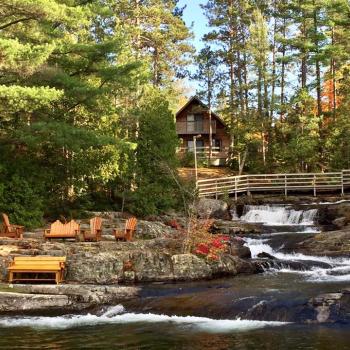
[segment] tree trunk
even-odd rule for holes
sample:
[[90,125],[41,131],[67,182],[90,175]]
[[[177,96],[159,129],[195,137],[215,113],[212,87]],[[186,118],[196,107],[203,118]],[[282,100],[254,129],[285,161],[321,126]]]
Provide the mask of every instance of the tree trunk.
[[281,83],[280,102],[280,121],[284,121],[285,105],[284,106],[285,99],[285,70],[286,62],[285,64],[286,48],[285,42],[286,36],[286,20],[284,17],[283,22],[283,36],[282,53],[281,72]]

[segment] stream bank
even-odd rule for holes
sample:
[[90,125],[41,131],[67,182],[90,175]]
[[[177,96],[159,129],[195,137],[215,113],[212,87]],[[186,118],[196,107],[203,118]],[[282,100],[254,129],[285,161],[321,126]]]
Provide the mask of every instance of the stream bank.
[[[220,256],[218,260],[208,260],[193,254],[181,254],[182,241],[178,236],[178,231],[167,224],[173,217],[167,216],[154,218],[150,221],[140,221],[137,233],[137,239],[133,242],[114,242],[110,232],[120,218],[119,213],[94,213],[104,217],[104,230],[103,241],[96,243],[68,242],[44,242],[39,231],[25,234],[25,239],[18,241],[7,239],[0,239],[0,278],[6,282],[8,262],[16,255],[63,255],[67,257],[67,265],[66,284],[59,286],[21,286],[15,285],[13,290],[4,290],[0,296],[4,302],[0,312],[65,311],[79,311],[100,305],[111,305],[119,303],[139,303],[143,290],[149,290],[148,285],[159,283],[156,288],[160,290],[169,283],[185,283],[191,286],[192,281],[204,280],[207,285],[212,285],[210,280],[224,277],[229,280],[233,277],[232,283],[246,283],[245,276],[249,279],[259,279],[259,276],[248,276],[259,273],[296,274],[302,276],[312,276],[318,273],[324,277],[324,281],[331,279],[347,281],[347,262],[341,263],[332,259],[349,257],[350,230],[345,219],[343,230],[320,233],[323,226],[319,224],[321,206],[324,210],[333,211],[333,221],[346,214],[350,203],[314,204],[306,205],[298,203],[299,207],[279,204],[274,206],[270,204],[246,205],[240,215],[220,201],[210,200],[202,208],[201,217],[213,217],[213,233],[219,233],[241,238],[242,243],[232,240],[229,252]],[[286,317],[281,320],[317,322],[319,318],[327,321],[347,319],[341,311],[348,306],[348,285],[342,285],[305,296],[301,304],[292,304],[290,308],[296,307],[302,311],[300,315],[311,312],[313,316],[309,318]],[[255,306],[255,312],[243,314],[239,317],[264,320],[269,312],[272,320],[280,320],[279,313],[271,313],[263,302],[265,308]],[[164,307],[156,310],[168,313],[172,309]],[[275,310],[289,308],[282,303],[280,307],[274,306]],[[181,223],[183,219],[177,216],[176,221]],[[233,216],[232,220],[227,220],[227,215]],[[324,316],[317,316],[320,309]],[[200,314],[200,310],[195,310],[195,315]],[[325,310],[322,305],[330,305]],[[333,309],[340,312],[335,315]],[[85,226],[88,221],[81,221]],[[237,314],[229,314],[231,318]],[[173,303],[167,302],[167,307]]]

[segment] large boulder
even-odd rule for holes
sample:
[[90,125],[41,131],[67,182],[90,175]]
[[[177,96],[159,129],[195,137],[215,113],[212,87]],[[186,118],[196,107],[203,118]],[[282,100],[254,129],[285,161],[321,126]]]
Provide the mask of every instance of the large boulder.
[[140,220],[137,225],[136,236],[137,238],[148,239],[152,239],[162,237],[170,237],[176,234],[176,230],[165,224],[161,222],[144,221]]
[[229,210],[228,205],[225,201],[213,199],[204,198],[200,198],[202,199],[199,199],[195,206],[195,211],[200,218],[205,219],[209,218],[218,219],[229,220],[231,219]]
[[336,219],[335,218],[332,222],[337,228],[341,229],[347,225],[348,221],[349,220],[345,217],[341,217]]
[[229,254],[223,254],[218,260],[214,260],[209,262],[212,272],[213,276],[222,276],[227,275],[234,276],[240,274],[253,274],[258,272],[256,265],[254,263]]
[[169,281],[173,280],[173,268],[171,260],[171,255],[164,252],[157,252],[149,250],[147,251],[135,252],[130,255],[130,259],[132,267],[135,277],[135,281],[141,282],[156,281]]
[[251,252],[249,248],[249,247],[243,245],[237,242],[232,242],[229,247],[229,251],[232,256],[236,256],[240,258],[246,259],[250,259],[251,257]]
[[174,280],[192,280],[203,279],[212,277],[212,272],[208,264],[202,259],[192,254],[180,254],[176,255],[172,255],[171,259],[173,266]]

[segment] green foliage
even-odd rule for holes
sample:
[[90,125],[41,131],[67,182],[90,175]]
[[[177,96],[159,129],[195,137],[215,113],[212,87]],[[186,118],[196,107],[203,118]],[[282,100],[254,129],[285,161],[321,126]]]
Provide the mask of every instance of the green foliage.
[[195,165],[194,152],[186,152],[180,155],[180,165],[183,167],[188,167],[193,168]]
[[137,112],[139,116],[139,131],[138,144],[136,152],[135,177],[135,183],[136,187],[135,191],[131,193],[131,199],[130,210],[140,215],[156,214],[167,210],[176,206],[178,199],[177,193],[178,189],[174,180],[176,176],[176,168],[177,164],[175,154],[178,143],[173,116],[166,101],[163,96],[156,91],[151,91],[140,106]]
[[36,110],[50,105],[53,101],[58,99],[63,96],[63,92],[58,90],[54,88],[40,87],[36,87],[10,86],[0,85],[0,99],[1,103],[0,108],[0,112],[2,112],[2,117],[10,115],[17,112],[23,112],[30,113]]
[[[1,185],[2,197],[11,198],[11,203],[5,200],[1,204],[17,222],[32,226],[38,225],[43,214],[52,218],[62,215],[70,216],[86,210],[101,209],[121,209],[128,192],[137,213],[157,212],[168,208],[176,202],[176,192],[167,188],[175,171],[175,149],[177,141],[174,122],[166,101],[176,99],[172,84],[178,71],[185,63],[185,54],[192,50],[187,41],[190,35],[174,2],[140,3],[141,8],[135,9],[133,1],[92,1],[84,2],[72,0],[0,0],[0,158],[3,173]],[[151,91],[150,85],[166,86],[163,93],[157,90]],[[19,185],[17,191],[13,190],[15,183]],[[148,197],[149,206],[143,202]],[[157,49],[157,56],[150,53]],[[134,22],[137,15],[140,23]]]
[[[348,65],[350,54],[349,37],[350,5],[348,0],[278,0],[274,1],[236,0],[207,0],[202,6],[211,30],[202,38],[214,53],[219,62],[215,68],[223,74],[222,84],[214,89],[213,102],[218,108],[218,112],[227,122],[232,138],[232,144],[230,164],[237,172],[281,172],[322,171],[349,167],[348,127],[349,119],[347,115],[349,90]],[[200,84],[205,77],[197,77]],[[207,86],[206,93],[211,90]],[[196,66],[201,67],[200,61]]]
[[0,186],[0,211],[8,214],[12,223],[22,225],[29,229],[40,226],[42,224],[43,210],[44,209],[42,200],[39,194],[35,192],[31,183],[30,183],[24,178],[15,175],[5,181],[6,182]]

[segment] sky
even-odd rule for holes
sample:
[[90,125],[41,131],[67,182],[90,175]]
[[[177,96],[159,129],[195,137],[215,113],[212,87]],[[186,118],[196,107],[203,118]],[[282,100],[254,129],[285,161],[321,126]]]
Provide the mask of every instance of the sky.
[[[179,7],[186,5],[184,12],[183,18],[187,26],[190,27],[192,26],[192,31],[194,34],[193,44],[198,51],[204,46],[201,40],[202,36],[210,30],[207,26],[207,20],[203,13],[202,9],[200,8],[200,4],[206,2],[203,0],[180,0],[178,4]],[[194,95],[196,91],[196,86],[195,82],[191,82],[187,80],[185,84],[190,87],[191,91],[188,95]]]
[[200,4],[205,2],[202,0],[180,0],[178,4],[179,7],[186,5],[184,12],[184,19],[188,27],[193,23],[193,27],[192,29],[195,35],[194,44],[197,49],[203,48],[203,43],[201,43],[201,38],[207,31],[208,33],[207,20],[205,16],[204,16],[200,7]]

